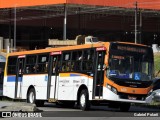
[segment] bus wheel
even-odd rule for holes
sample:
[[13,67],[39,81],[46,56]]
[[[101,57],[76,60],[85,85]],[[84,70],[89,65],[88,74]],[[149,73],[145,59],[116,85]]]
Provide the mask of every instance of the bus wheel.
[[85,89],[81,91],[79,99],[80,109],[83,110],[89,110],[90,106],[89,96],[88,95],[88,91]]
[[27,102],[30,103],[34,104],[35,103],[35,99],[36,97],[34,88],[31,88],[28,93],[27,98]]
[[129,111],[131,104],[129,103],[120,103],[120,111],[125,112]]

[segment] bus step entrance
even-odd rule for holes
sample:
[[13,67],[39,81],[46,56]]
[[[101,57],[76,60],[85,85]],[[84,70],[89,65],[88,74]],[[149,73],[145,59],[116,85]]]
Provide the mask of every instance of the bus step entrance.
[[102,95],[102,90],[103,86],[101,85],[96,85],[95,97],[98,96],[100,98]]
[[48,102],[53,103],[51,102],[56,102],[57,100],[58,99],[50,98],[49,97]]
[[96,55],[95,66],[96,69],[94,71],[94,79],[93,86],[94,84],[93,95],[93,99],[98,96],[100,100],[103,95],[103,90],[104,76],[104,69],[103,69],[104,67],[104,63],[105,51],[97,51]]

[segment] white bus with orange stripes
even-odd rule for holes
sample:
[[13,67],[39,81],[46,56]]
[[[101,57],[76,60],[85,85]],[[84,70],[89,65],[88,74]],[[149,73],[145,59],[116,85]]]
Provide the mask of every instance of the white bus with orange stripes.
[[65,47],[44,49],[28,51],[10,53],[7,58],[5,69],[3,89],[3,95],[13,99],[19,99],[26,100],[30,103],[34,103],[38,106],[42,106],[45,101],[60,103],[62,105],[74,106],[75,102],[83,110],[89,109],[91,104],[95,105],[96,104],[108,103],[109,107],[115,107],[120,108],[121,111],[128,111],[130,107],[131,103],[149,103],[152,98],[151,94],[153,85],[152,86],[153,70],[153,55],[152,48],[144,45],[135,44],[119,42],[100,42],[100,43],[80,45]]

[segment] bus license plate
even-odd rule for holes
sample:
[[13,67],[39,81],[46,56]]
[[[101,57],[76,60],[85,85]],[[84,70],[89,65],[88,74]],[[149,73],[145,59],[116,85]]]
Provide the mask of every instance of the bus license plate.
[[136,100],[137,98],[138,97],[128,96],[128,99],[131,100]]

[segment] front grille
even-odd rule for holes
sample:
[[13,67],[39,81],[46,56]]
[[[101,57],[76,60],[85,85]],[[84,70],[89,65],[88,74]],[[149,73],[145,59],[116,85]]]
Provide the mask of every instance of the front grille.
[[119,91],[118,96],[119,94],[119,98],[123,99],[134,100],[140,100],[144,101],[146,99],[147,95],[141,94],[134,94],[120,93]]

